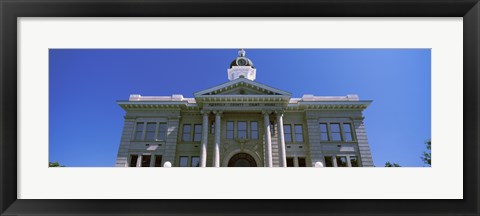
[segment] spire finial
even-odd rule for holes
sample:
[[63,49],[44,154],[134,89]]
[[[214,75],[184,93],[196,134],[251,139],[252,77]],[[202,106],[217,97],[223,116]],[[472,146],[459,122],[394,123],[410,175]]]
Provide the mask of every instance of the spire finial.
[[244,49],[240,49],[238,52],[239,57],[244,57],[246,53]]

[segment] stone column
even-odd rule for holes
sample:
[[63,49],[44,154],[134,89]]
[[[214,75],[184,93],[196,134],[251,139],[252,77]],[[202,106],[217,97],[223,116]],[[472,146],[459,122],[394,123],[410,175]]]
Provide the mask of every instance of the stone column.
[[216,111],[215,114],[215,139],[214,143],[213,162],[213,167],[220,167],[220,142],[221,124],[221,114],[223,114],[219,111]]
[[272,152],[271,136],[270,127],[269,112],[263,111],[264,119],[264,125],[265,143],[265,163],[267,167],[273,167]]
[[299,167],[298,157],[296,155],[294,158],[294,167]]
[[148,166],[152,167],[155,167],[155,162],[157,155],[156,154],[152,154],[151,156],[150,154],[150,165]]
[[280,113],[277,113],[278,134],[278,138],[279,138],[278,142],[279,150],[279,166],[282,167],[287,167],[286,158],[285,140],[284,137],[283,118],[283,113],[279,112]]
[[209,113],[207,112],[202,111],[203,116],[202,133],[201,151],[200,154],[200,167],[206,167],[207,151],[208,134],[209,126]]
[[139,154],[137,158],[136,167],[141,167],[142,158],[142,154]]

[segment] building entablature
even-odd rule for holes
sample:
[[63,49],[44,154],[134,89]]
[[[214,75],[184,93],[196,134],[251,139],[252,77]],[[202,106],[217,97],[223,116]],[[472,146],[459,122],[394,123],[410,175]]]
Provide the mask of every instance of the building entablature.
[[306,102],[300,101],[296,103],[288,104],[287,110],[363,110],[367,108],[371,103],[372,101],[367,100],[365,101],[316,101]]

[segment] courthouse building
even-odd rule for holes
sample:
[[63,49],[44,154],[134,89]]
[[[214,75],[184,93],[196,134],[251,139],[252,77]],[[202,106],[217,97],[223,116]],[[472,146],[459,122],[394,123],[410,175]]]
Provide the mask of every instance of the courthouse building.
[[299,98],[292,98],[289,92],[256,82],[256,69],[250,59],[246,57],[244,50],[240,50],[237,57],[233,60],[227,70],[228,82],[194,93],[194,98],[185,98],[181,95],[175,94],[171,96],[153,96],[131,95],[128,101],[118,101],[119,105],[126,111],[120,145],[116,162],[117,167],[160,167],[164,166],[181,167],[361,167],[372,167],[373,162],[364,124],[363,110],[367,108],[372,101],[359,99],[358,95],[336,96],[317,96],[306,94]]

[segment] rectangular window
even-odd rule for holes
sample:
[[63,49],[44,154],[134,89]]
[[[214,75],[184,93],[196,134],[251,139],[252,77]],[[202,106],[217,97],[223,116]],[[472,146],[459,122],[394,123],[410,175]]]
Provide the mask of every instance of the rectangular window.
[[191,167],[199,167],[200,157],[196,156],[192,156],[191,159]]
[[150,163],[151,157],[150,155],[144,155],[142,156],[141,167],[150,167]]
[[232,121],[227,121],[227,134],[226,138],[229,139],[233,139],[234,135],[234,122]]
[[167,124],[165,123],[159,123],[159,129],[158,136],[158,140],[164,141],[166,140],[167,130]]
[[295,132],[295,141],[298,142],[303,142],[303,130],[302,125],[296,125],[294,126]]
[[147,123],[146,132],[146,140],[150,141],[154,141],[155,140],[156,124],[155,122],[149,122]]
[[162,155],[155,155],[155,167],[162,167]]
[[288,157],[286,158],[287,162],[287,167],[294,167],[294,158],[290,157]]
[[212,121],[210,125],[211,125],[210,128],[210,133],[213,134],[215,133],[215,125],[213,121]]
[[357,156],[350,156],[350,160],[352,168],[353,167],[358,167],[359,165],[358,166],[358,161]]
[[241,121],[237,122],[237,138],[240,139],[246,139],[247,137],[247,123],[244,121]]
[[341,141],[341,136],[340,125],[337,123],[332,123],[331,125],[330,123],[332,138],[333,141]]
[[179,167],[188,167],[188,156],[180,156],[179,159]]
[[284,134],[285,142],[292,142],[292,136],[291,125],[284,125]]
[[251,139],[258,139],[258,123],[256,122],[250,122]]
[[183,133],[182,140],[185,141],[192,141],[191,132],[191,125],[187,124],[184,124],[183,127]]
[[135,139],[136,140],[143,140],[143,134],[144,124],[143,122],[139,122],[136,124]]
[[299,167],[306,167],[306,158],[298,158],[298,163]]
[[328,131],[327,126],[328,125],[324,123],[320,123],[320,137],[321,141],[329,141]]
[[344,131],[343,129],[344,133],[345,141],[353,141],[353,137],[351,128],[351,124],[349,123],[344,123],[343,125]]
[[346,156],[337,156],[336,159],[337,163],[337,167],[346,167],[348,166],[347,161],[347,160]]
[[197,142],[201,141],[202,135],[202,125],[200,124],[195,124],[194,127],[194,141]]
[[130,167],[136,167],[137,162],[138,158],[138,155],[131,155],[130,158]]
[[324,157],[325,161],[325,167],[333,167],[333,163],[332,156],[326,156]]

